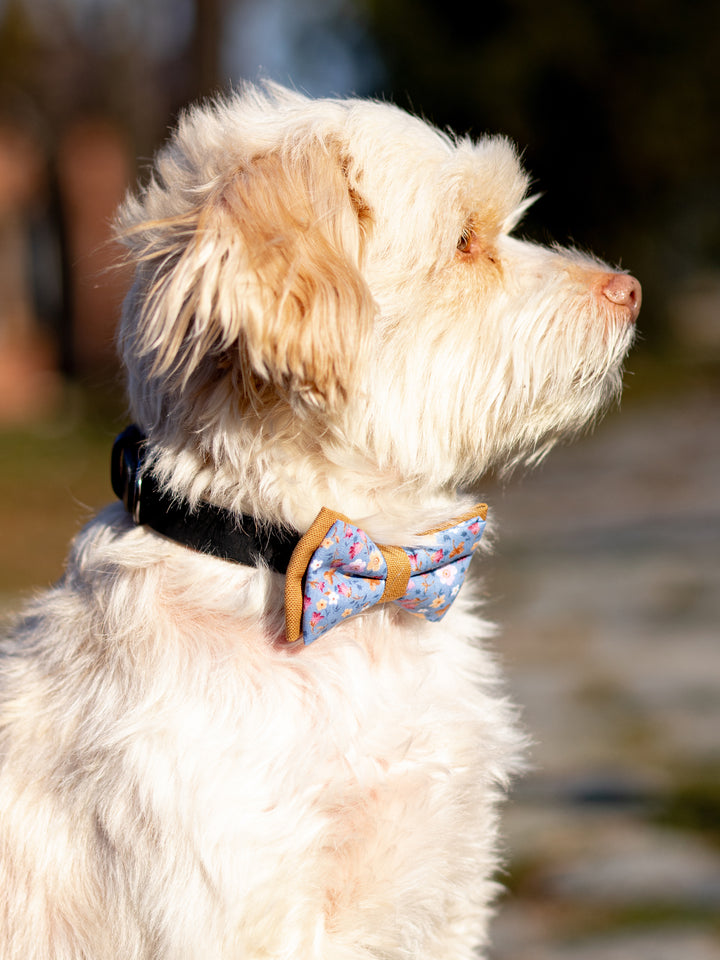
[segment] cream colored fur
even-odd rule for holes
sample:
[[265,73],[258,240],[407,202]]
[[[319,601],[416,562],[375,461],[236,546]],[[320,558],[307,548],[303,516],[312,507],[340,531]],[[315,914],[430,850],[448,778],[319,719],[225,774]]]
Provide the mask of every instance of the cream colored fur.
[[[493,630],[476,615],[472,585],[466,585],[443,622],[431,625],[389,605],[349,621],[307,647],[283,643],[282,577],[194,553],[132,523],[118,503],[94,519],[74,542],[63,581],[25,610],[4,646],[0,700],[0,956],[5,960],[391,960],[470,960],[486,942],[498,857],[496,804],[520,763],[521,739],[486,642]],[[528,182],[512,147],[504,139],[455,140],[385,103],[307,99],[279,88],[250,89],[189,112],[157,159],[150,184],[121,210],[118,230],[137,272],[124,308],[120,336],[133,416],[149,436],[154,469],[169,490],[304,530],[323,504],[348,514],[380,542],[409,543],[415,534],[466,509],[458,490],[488,473],[539,459],[560,435],[584,426],[620,389],[620,365],[634,335],[627,309],[602,295],[609,268],[575,252],[541,248],[509,236],[525,208]]]

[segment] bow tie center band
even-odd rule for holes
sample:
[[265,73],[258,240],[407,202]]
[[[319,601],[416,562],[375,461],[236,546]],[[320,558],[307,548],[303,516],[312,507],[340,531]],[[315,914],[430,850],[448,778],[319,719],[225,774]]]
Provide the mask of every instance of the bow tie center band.
[[248,565],[264,562],[269,568],[286,575],[285,594],[286,638],[289,643],[301,639],[308,644],[345,619],[382,603],[394,602],[410,613],[435,621],[441,619],[458,593],[485,526],[487,505],[481,504],[442,527],[417,535],[417,545],[400,547],[376,544],[346,517],[324,507],[303,536],[276,525],[267,525],[208,503],[190,504],[162,489],[151,470],[144,469],[146,438],[136,425],[129,426],[115,439],[112,458],[112,486],[136,525],[145,525],[187,547],[222,559]]

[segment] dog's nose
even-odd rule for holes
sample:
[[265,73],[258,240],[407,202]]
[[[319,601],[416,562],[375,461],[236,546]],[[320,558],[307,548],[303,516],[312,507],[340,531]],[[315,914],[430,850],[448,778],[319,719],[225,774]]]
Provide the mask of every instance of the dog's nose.
[[628,309],[630,322],[635,322],[639,313],[642,299],[642,289],[640,284],[632,275],[614,273],[609,275],[607,280],[603,284],[601,289],[604,296],[613,303]]

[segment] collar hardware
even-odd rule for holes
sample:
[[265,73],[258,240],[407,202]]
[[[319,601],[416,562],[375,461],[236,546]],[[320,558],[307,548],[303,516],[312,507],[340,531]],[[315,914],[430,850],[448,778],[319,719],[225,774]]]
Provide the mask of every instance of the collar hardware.
[[143,475],[140,469],[144,436],[136,425],[129,425],[116,439],[113,446],[111,461],[111,481],[113,490],[118,498],[122,501],[136,526],[143,523],[141,506],[142,498]]
[[146,437],[136,425],[130,425],[118,435],[114,442],[111,459],[111,479],[113,491],[122,502],[136,525],[147,525],[159,533],[187,547],[225,560],[252,566],[263,562],[274,571],[285,574],[293,551],[300,539],[299,534],[280,525],[261,523],[251,516],[241,515],[203,501],[193,507],[186,501],[163,489],[145,462]]

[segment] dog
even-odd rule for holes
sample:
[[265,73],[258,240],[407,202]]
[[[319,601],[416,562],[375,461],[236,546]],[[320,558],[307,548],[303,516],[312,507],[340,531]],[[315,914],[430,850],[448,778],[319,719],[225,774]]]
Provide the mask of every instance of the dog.
[[478,586],[462,581],[473,554],[486,555],[485,508],[466,493],[488,475],[539,462],[558,438],[582,429],[617,396],[640,305],[639,282],[576,250],[542,247],[511,235],[528,206],[528,177],[506,138],[454,138],[384,102],[320,99],[270,85],[245,88],[187,111],[156,159],[148,184],[119,211],[116,231],[135,270],[118,331],[134,425],[117,439],[112,482],[119,497],[77,535],[61,582],[30,604],[3,643],[0,706],[0,953],[4,960],[232,960],[253,958],[469,960],[484,951],[497,888],[499,803],[523,762],[525,740],[488,643],[495,630],[477,614]]

